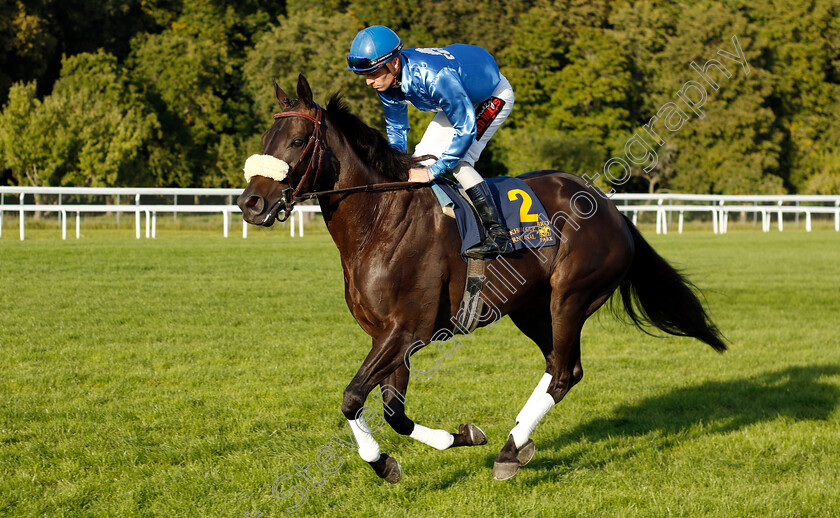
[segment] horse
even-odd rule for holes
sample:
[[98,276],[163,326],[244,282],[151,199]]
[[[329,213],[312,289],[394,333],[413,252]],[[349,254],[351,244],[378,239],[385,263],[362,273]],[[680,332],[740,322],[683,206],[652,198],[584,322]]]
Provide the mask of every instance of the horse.
[[[386,482],[397,483],[402,470],[395,458],[382,452],[367,423],[373,412],[365,403],[372,390],[379,384],[385,419],[398,434],[407,435],[438,449],[486,444],[486,434],[475,424],[461,424],[457,432],[426,428],[405,414],[405,398],[410,376],[417,373],[410,355],[433,341],[455,347],[455,337],[466,332],[458,326],[458,310],[467,279],[467,264],[460,254],[456,221],[443,214],[429,184],[406,182],[413,157],[392,147],[384,136],[352,113],[338,92],[332,96],[325,109],[313,101],[312,89],[303,75],[298,76],[297,99],[292,99],[274,82],[275,96],[282,110],[262,138],[263,154],[288,166],[288,175],[252,175],[237,202],[247,223],[271,227],[283,211],[285,220],[298,200],[317,197],[328,230],[339,251],[345,282],[345,298],[351,314],[372,340],[372,348],[344,391],[341,408],[361,456]],[[560,171],[541,170],[520,175],[551,215],[551,228],[557,238],[554,245],[487,259],[486,281],[479,296],[485,303],[479,325],[489,326],[505,315],[540,349],[546,361],[545,373],[528,399],[495,460],[492,477],[502,481],[515,475],[535,455],[531,434],[541,419],[582,379],[580,334],[585,321],[618,290],[630,321],[645,332],[651,326],[672,335],[696,338],[721,353],[728,348],[695,292],[697,287],[666,262],[603,192],[574,175]]]

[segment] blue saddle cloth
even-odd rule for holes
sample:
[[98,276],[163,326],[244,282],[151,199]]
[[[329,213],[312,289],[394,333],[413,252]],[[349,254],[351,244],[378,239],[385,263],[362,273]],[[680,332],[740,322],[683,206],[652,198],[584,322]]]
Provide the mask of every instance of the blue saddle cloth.
[[[550,225],[550,219],[540,201],[530,187],[522,179],[511,177],[493,177],[485,180],[511,236],[515,250],[550,246],[556,243],[555,237]],[[484,232],[469,202],[465,200],[458,190],[458,185],[444,178],[438,178],[432,183],[432,187],[442,206],[452,204],[458,229],[461,236],[461,254],[471,247],[483,241]]]

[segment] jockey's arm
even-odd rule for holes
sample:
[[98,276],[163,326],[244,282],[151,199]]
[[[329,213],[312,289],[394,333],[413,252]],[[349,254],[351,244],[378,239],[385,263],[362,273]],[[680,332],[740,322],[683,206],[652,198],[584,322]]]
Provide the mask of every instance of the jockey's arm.
[[429,173],[435,178],[447,170],[455,167],[466,154],[468,149],[475,139],[476,131],[475,111],[472,103],[456,73],[449,69],[444,69],[438,75],[430,86],[429,91],[431,95],[437,102],[456,131],[449,145],[436,162],[429,167]]
[[410,127],[407,110],[407,105],[402,104],[387,96],[380,93],[379,96],[383,106],[386,125],[386,131],[389,142],[393,147],[403,152],[407,152],[407,140],[408,132]]

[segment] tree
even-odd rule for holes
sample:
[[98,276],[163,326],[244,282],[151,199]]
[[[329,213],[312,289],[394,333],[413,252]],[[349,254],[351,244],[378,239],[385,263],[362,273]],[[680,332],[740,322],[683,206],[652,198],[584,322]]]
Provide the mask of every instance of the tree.
[[[103,0],[97,3],[59,0],[0,0],[0,104],[4,104],[0,134],[0,181],[39,184],[202,186],[242,186],[242,159],[261,150],[259,140],[277,108],[270,79],[292,90],[300,73],[306,74],[320,103],[341,90],[353,111],[374,127],[385,129],[381,107],[374,92],[345,68],[345,56],[356,31],[374,23],[392,27],[410,48],[458,43],[478,44],[490,50],[516,91],[516,104],[507,123],[487,148],[478,167],[485,175],[548,167],[578,172],[600,172],[608,158],[624,156],[626,144],[639,133],[657,153],[659,162],[648,174],[635,167],[633,177],[617,189],[707,192],[840,192],[840,21],[840,4],[835,0],[709,0],[676,3],[653,0],[455,0],[445,3],[431,0]],[[704,65],[710,58],[724,62],[731,75],[715,75],[721,89],[707,88],[702,118],[675,95],[691,80],[704,82],[688,64]],[[663,143],[653,142],[642,128],[670,101],[687,113],[685,123],[672,130],[656,124]],[[409,148],[418,141],[432,115],[410,109]],[[733,51],[731,36],[736,35],[751,70],[720,56],[717,50]]]
[[774,2],[774,9],[768,9],[766,2],[751,1],[741,8],[753,18],[756,29],[756,36],[762,43],[767,68],[772,72],[772,91],[767,98],[777,118],[776,129],[783,137],[783,153],[781,161],[784,172],[783,176],[789,187],[803,193],[838,193],[837,161],[836,151],[840,142],[836,113],[840,105],[840,4],[831,0]]
[[627,107],[631,80],[627,62],[611,34],[601,29],[581,28],[567,56],[570,61],[557,75],[557,84],[551,93],[550,108],[547,122],[549,126],[588,142],[601,154],[602,160],[607,160],[610,149],[617,143],[617,139],[629,126],[628,121],[629,111]]
[[[651,2],[643,1],[625,5],[610,18],[621,30],[619,40],[631,59],[634,75],[645,87],[634,94],[643,110],[636,112],[636,131],[646,134],[641,129],[670,101],[685,113],[684,121],[675,129],[666,129],[661,119],[653,127],[664,143],[670,143],[673,175],[655,174],[653,178],[638,170],[634,174],[658,183],[661,189],[707,193],[784,192],[780,166],[782,136],[775,130],[775,115],[768,107],[772,76],[762,65],[762,49],[749,18],[719,3],[671,4],[662,8]],[[689,66],[693,61],[702,68],[710,58],[724,63],[730,78],[712,68],[719,90],[714,90]],[[677,94],[692,80],[703,87],[706,97],[705,104],[695,113]],[[720,49],[735,55],[733,34],[748,63],[742,66],[717,54]],[[645,137],[654,150],[665,151],[650,137]],[[615,156],[623,156],[623,145],[614,150]]]
[[248,56],[244,68],[245,90],[254,100],[254,109],[262,121],[269,121],[272,114],[279,111],[272,86],[272,79],[292,95],[299,74],[303,73],[312,87],[316,100],[324,106],[332,93],[341,92],[354,112],[370,124],[383,130],[382,113],[379,100],[362,79],[346,69],[346,55],[353,38],[362,27],[352,16],[345,14],[324,15],[312,10],[303,15],[280,17],[276,26],[262,36]]
[[84,53],[65,59],[62,74],[52,93],[41,102],[35,97],[35,83],[13,85],[10,94],[10,101],[0,116],[0,155],[20,185],[55,185],[106,186],[136,184],[137,160],[156,127],[156,119],[143,109],[121,75],[114,57],[103,52],[95,54]]
[[141,158],[159,127],[156,117],[141,103],[141,98],[126,79],[114,56],[101,51],[95,54],[84,53],[64,59],[61,75],[48,99],[67,116],[63,118],[67,134],[72,136],[68,155],[65,160],[66,171],[61,179],[62,184],[89,186],[135,185],[144,180]]
[[64,130],[64,114],[52,103],[43,103],[36,98],[36,82],[17,83],[10,88],[9,100],[0,114],[0,154],[4,167],[9,168],[18,185],[45,186],[60,184],[60,173],[70,146],[68,136]]
[[0,99],[5,99],[13,82],[31,81],[43,75],[47,71],[48,59],[58,44],[55,37],[50,31],[49,22],[42,16],[29,10],[21,1],[3,0],[0,3]]
[[515,126],[530,124],[531,126],[538,125],[548,115],[551,92],[559,82],[558,73],[567,63],[565,52],[570,42],[565,42],[560,23],[560,14],[552,9],[544,7],[535,7],[523,15],[513,30],[513,43],[500,54],[501,65],[500,70],[511,83],[516,95],[515,107],[510,116],[510,121]]

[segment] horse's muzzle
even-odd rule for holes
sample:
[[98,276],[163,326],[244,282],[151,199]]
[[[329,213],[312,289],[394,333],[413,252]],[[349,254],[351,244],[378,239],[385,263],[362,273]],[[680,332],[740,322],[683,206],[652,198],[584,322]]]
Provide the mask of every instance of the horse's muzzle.
[[249,186],[238,199],[237,203],[241,210],[245,221],[251,224],[269,227],[278,219],[278,215],[282,210],[285,214],[281,221],[285,221],[290,214],[294,204],[291,195],[291,189],[285,189],[274,199],[261,195]]

